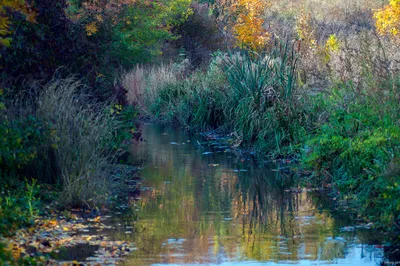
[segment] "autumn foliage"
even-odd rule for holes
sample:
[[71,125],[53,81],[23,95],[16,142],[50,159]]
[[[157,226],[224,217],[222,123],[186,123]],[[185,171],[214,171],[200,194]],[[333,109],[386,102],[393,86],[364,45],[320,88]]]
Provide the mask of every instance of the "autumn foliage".
[[271,34],[266,30],[265,25],[264,12],[270,4],[265,0],[217,0],[213,6],[214,10],[216,10],[218,16],[218,20],[226,35],[230,33],[234,36],[237,46],[239,47],[257,51],[263,49],[271,38]]
[[376,26],[377,30],[380,35],[385,35],[389,36],[393,38],[399,38],[400,34],[400,0],[390,0],[389,4],[381,9],[377,10],[374,14],[374,17],[376,21]]
[[236,23],[234,23],[233,28],[236,37],[238,41],[239,46],[247,47],[253,50],[259,50],[263,48],[266,44],[270,38],[269,32],[265,30],[264,25],[264,21],[263,17],[267,4],[264,0],[238,0],[233,7],[237,10],[238,14]]
[[120,63],[125,67],[129,67],[136,63],[146,62],[150,60],[155,56],[159,55],[161,47],[164,41],[173,39],[174,37],[171,31],[172,26],[177,25],[186,20],[191,13],[190,4],[192,0],[175,0],[171,1],[161,0],[154,1],[138,0],[119,0],[115,1],[97,0],[92,1],[84,0],[72,2],[68,10],[69,17],[76,23],[83,26],[88,37],[100,47],[104,47],[104,51],[109,54],[112,58],[118,58]]

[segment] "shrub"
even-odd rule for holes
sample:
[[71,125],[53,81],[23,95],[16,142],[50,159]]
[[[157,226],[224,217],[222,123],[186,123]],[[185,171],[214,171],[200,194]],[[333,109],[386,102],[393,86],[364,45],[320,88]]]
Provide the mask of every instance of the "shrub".
[[216,18],[214,14],[210,14],[210,8],[208,4],[193,1],[191,5],[193,12],[185,22],[173,28],[173,32],[176,36],[180,36],[174,43],[175,46],[183,48],[190,63],[193,68],[203,67],[207,67],[210,62],[213,52],[224,48],[227,44],[223,39],[222,35],[218,30],[218,26],[216,22]]
[[127,91],[127,97],[130,104],[137,103],[142,110],[143,111],[148,114],[148,107],[155,102],[161,89],[172,84],[176,83],[180,75],[184,70],[185,66],[178,64],[161,64],[161,65],[148,68],[138,65],[132,70],[126,73],[125,74],[122,79],[122,85]]
[[2,136],[0,140],[0,168],[4,171],[8,172],[13,171],[17,171],[27,166],[34,161],[49,132],[49,131],[42,122],[38,120],[33,116],[31,115],[25,118],[10,119],[9,117],[3,117],[0,121],[0,135]]
[[2,181],[0,184],[2,185],[0,201],[0,236],[8,236],[13,234],[15,230],[25,225],[32,225],[36,216],[38,215],[39,197],[39,192],[40,186],[36,184],[35,180],[30,182],[26,181],[25,183],[19,181],[14,177],[2,176]]
[[329,98],[322,98],[326,103],[326,112],[330,114],[326,122],[321,125],[307,143],[304,155],[304,163],[316,170],[314,178],[321,178],[316,182],[334,183],[353,207],[358,208],[367,217],[379,221],[381,226],[390,226],[394,224],[400,213],[400,206],[398,185],[400,181],[398,173],[400,153],[400,110],[396,97],[397,89],[391,90],[383,99],[374,94],[357,91],[351,84],[347,86],[340,86],[333,91]]
[[88,95],[84,94],[83,85],[73,78],[54,80],[46,85],[41,94],[38,101],[37,116],[50,125],[54,133],[51,140],[55,149],[57,164],[61,174],[60,179],[62,186],[62,203],[66,205],[83,205],[93,206],[106,201],[113,183],[113,159],[116,155],[115,151],[109,147],[117,143],[118,129],[122,126],[116,115],[113,115],[109,104],[99,103],[90,103]]

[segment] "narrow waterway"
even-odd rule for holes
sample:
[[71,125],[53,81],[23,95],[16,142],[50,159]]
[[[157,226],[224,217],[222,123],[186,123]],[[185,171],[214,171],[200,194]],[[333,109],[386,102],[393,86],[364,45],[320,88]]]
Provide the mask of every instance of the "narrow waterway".
[[221,149],[215,150],[203,144],[201,138],[183,130],[160,125],[147,124],[143,126],[143,142],[135,143],[131,149],[132,157],[143,164],[143,169],[140,174],[143,179],[142,190],[139,201],[137,201],[129,232],[121,233],[116,238],[133,241],[137,248],[123,265],[193,265],[197,264],[210,265],[318,265],[329,264],[352,265],[378,265],[382,261],[383,251],[380,245],[379,235],[370,230],[354,229],[345,212],[331,216],[323,199],[312,192],[289,189],[297,186],[291,177],[283,172],[277,171],[275,167],[258,166],[253,162]]

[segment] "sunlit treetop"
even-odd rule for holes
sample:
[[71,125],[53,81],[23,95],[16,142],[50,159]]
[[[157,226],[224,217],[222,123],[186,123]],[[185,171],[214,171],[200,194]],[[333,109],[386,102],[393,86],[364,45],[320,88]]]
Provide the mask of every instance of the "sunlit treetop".
[[212,5],[217,15],[217,21],[222,27],[225,33],[232,34],[236,40],[236,44],[240,47],[257,51],[263,49],[268,43],[271,37],[269,32],[265,28],[265,22],[263,18],[265,11],[270,5],[269,1],[265,0],[215,0]]
[[268,5],[265,0],[238,0],[234,7],[237,10],[238,14],[236,22],[233,27],[233,30],[240,46],[243,46],[252,50],[261,50],[267,44],[270,39],[270,34],[264,27],[264,21],[263,16],[266,9]]

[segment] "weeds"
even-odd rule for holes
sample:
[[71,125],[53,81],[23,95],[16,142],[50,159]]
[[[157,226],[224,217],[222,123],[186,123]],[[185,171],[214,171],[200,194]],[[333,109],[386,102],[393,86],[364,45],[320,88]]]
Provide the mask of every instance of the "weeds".
[[106,201],[110,190],[112,175],[112,163],[116,152],[109,147],[116,141],[118,131],[121,125],[116,116],[111,113],[110,104],[98,103],[90,103],[81,83],[73,78],[54,80],[49,83],[39,96],[37,116],[50,125],[53,132],[51,141],[55,151],[57,163],[60,170],[60,180],[63,188],[61,199],[64,205],[80,205],[93,206]]
[[153,67],[146,71],[144,67],[138,66],[133,70],[124,75],[122,82],[123,87],[128,91],[128,101],[131,103],[138,103],[145,111],[147,106],[151,103],[156,101],[157,97],[158,90],[163,86],[175,83],[177,80],[177,74],[173,65],[172,64],[168,65],[162,64],[157,67]]
[[221,66],[226,75],[229,82],[234,91],[234,96],[238,102],[242,99],[251,96],[256,110],[274,105],[274,101],[280,100],[283,101],[290,101],[293,94],[297,57],[294,50],[294,47],[290,47],[289,43],[277,43],[269,53],[261,55],[245,51],[237,54],[232,54],[227,57],[223,57]]
[[315,170],[314,178],[316,182],[334,183],[343,194],[353,207],[357,208],[365,215],[371,219],[379,221],[381,226],[393,226],[399,214],[400,203],[397,199],[400,195],[397,188],[400,181],[395,169],[399,167],[400,149],[400,109],[395,96],[396,92],[392,91],[387,95],[382,106],[381,100],[368,94],[359,94],[352,85],[339,86],[328,99],[322,99],[328,103],[326,107],[330,114],[328,120],[319,127],[306,143],[306,148],[303,156],[305,164]]
[[[175,64],[168,68],[162,65],[158,68],[154,67],[147,72],[141,68],[137,68],[127,75],[125,79],[126,89],[130,91],[141,104],[145,114],[170,121],[175,121],[188,126],[202,129],[223,127],[231,132],[235,132],[246,142],[256,142],[258,150],[265,151],[278,148],[293,137],[293,131],[289,127],[301,113],[294,109],[298,105],[296,98],[295,84],[297,57],[292,44],[288,43],[276,43],[272,50],[268,53],[261,55],[244,51],[230,54],[216,54],[206,72],[198,71],[185,78],[181,77]],[[139,88],[128,84],[140,84],[145,87]],[[132,77],[139,77],[136,82]]]
[[[105,203],[111,188],[114,183],[113,174],[115,160],[122,143],[131,138],[135,131],[134,118],[137,114],[134,107],[125,107],[115,104],[111,101],[99,103],[90,100],[90,95],[85,94],[86,88],[74,77],[63,79],[54,79],[42,88],[37,98],[17,100],[11,100],[4,104],[0,116],[0,132],[3,136],[0,141],[0,169],[8,176],[7,180],[12,181],[11,177],[20,178],[37,179],[41,182],[46,182],[58,185],[62,188],[61,203],[65,205],[83,205],[93,207],[101,203]],[[28,184],[29,198],[33,197],[32,187]],[[33,206],[29,210],[33,215]]]
[[[0,235],[4,236],[8,236],[14,233],[15,230],[22,226],[32,225],[36,216],[38,215],[39,205],[39,196],[40,186],[34,181],[30,182],[26,181],[24,186],[21,185],[14,181],[4,183],[3,179],[0,201]],[[5,178],[5,180],[9,180],[10,178]]]

